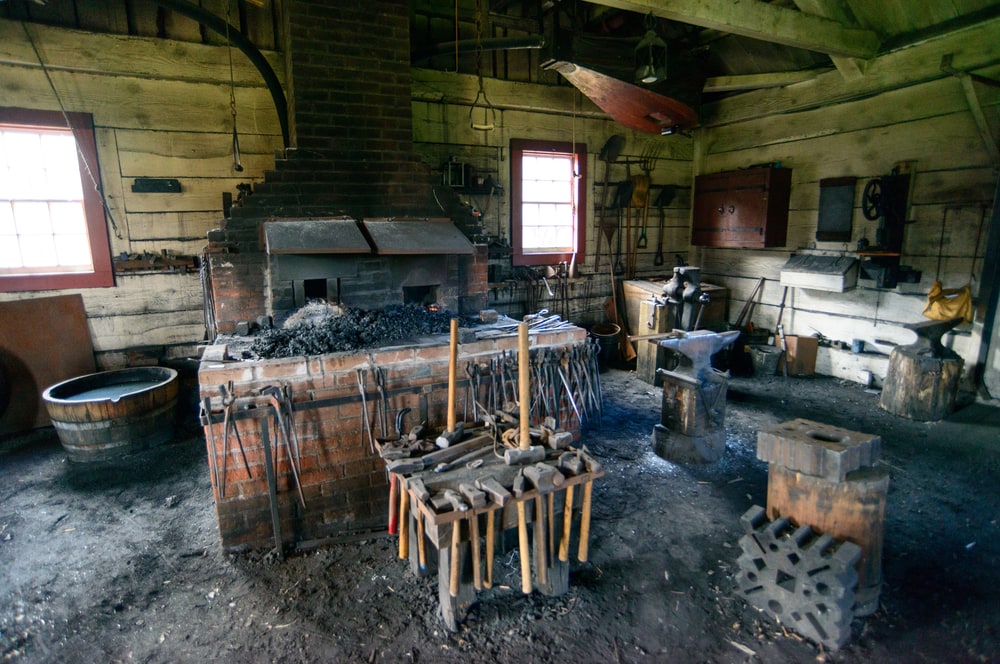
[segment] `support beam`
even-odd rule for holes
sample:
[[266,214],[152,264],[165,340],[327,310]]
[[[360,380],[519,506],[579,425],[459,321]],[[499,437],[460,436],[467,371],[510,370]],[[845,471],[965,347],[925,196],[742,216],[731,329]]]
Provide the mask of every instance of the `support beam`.
[[[832,20],[846,26],[856,25],[857,21],[849,14],[849,10],[845,4],[828,0],[794,0],[795,4],[799,10],[805,13]],[[832,55],[831,59],[835,66],[844,78],[849,81],[860,79],[864,75],[865,61],[855,58]]]
[[835,21],[755,0],[736,2],[727,0],[599,0],[602,5],[643,14],[652,14],[659,17],[765,41],[843,57],[869,59],[877,53],[880,40],[873,31],[848,27]]
[[1000,60],[1000,16],[945,35],[938,36],[917,44],[880,55],[868,62],[865,76],[857,81],[847,81],[838,72],[822,74],[791,89],[779,88],[749,92],[729,97],[718,102],[703,105],[699,114],[702,127],[715,126],[748,120],[758,117],[805,110],[833,103],[840,103],[887,91],[940,79],[949,75],[940,69],[939,63],[945,54],[954,53],[952,66],[961,71],[972,71],[996,65]]
[[707,78],[702,91],[708,93],[781,87],[813,79],[823,73],[827,73],[830,69],[809,70],[746,75],[711,77]]

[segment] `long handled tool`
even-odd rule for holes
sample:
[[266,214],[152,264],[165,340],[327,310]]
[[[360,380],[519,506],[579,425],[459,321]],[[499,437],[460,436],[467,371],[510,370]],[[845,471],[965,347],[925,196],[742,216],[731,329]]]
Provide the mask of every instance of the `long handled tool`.
[[605,219],[610,183],[610,164],[616,160],[624,144],[625,139],[622,135],[614,134],[606,141],[599,155],[599,159],[605,162],[605,174],[602,192],[601,203],[597,217],[601,232],[598,234],[595,264],[595,273],[599,272],[600,263],[602,234],[607,238],[609,254],[611,249],[611,243],[615,230],[615,226],[609,226]]
[[662,266],[664,263],[663,248],[663,236],[665,220],[664,208],[672,202],[676,192],[676,185],[664,185],[661,189],[656,202],[659,214],[659,222],[657,242],[657,250],[653,262],[655,266]]
[[[519,357],[519,390],[520,414],[518,447],[523,452],[529,452],[531,445],[529,428],[529,392],[530,388],[528,323],[522,322],[518,327]],[[526,516],[524,500],[518,500],[517,504],[520,564],[522,579],[522,592],[530,595],[532,588]]]

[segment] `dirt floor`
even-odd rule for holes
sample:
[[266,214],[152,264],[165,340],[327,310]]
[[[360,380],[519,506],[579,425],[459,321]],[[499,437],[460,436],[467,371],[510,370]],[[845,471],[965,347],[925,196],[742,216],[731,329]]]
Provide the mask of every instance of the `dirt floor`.
[[[43,432],[0,454],[0,660],[23,662],[719,662],[1000,662],[1000,528],[1000,407],[975,401],[940,423],[923,423],[897,418],[879,409],[877,392],[830,378],[733,378],[726,413],[728,448],[723,460],[706,466],[677,466],[651,453],[650,434],[659,417],[660,392],[625,370],[602,373],[607,401],[602,426],[588,428],[583,441],[608,471],[595,485],[590,561],[572,566],[569,592],[557,598],[521,594],[516,551],[498,558],[494,589],[484,592],[457,634],[445,630],[437,614],[437,580],[414,577],[396,555],[396,541],[383,533],[279,559],[269,553],[226,555],[220,549],[203,439],[192,421],[176,442],[109,472],[81,471],[69,463],[53,434]],[[739,597],[733,584],[742,528],[739,518],[750,506],[766,504],[766,465],[756,459],[756,432],[799,416],[883,437],[882,464],[891,474],[886,520],[881,606],[873,615],[853,621],[851,643],[831,653],[772,622]]]

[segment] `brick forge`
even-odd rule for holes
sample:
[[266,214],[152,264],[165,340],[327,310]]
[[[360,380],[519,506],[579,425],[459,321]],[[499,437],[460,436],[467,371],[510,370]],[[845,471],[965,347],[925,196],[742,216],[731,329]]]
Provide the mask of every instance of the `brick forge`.
[[[225,356],[219,346],[208,349],[199,369],[200,396],[209,416],[203,421],[222,546],[226,552],[273,547],[278,537],[284,547],[336,540],[386,527],[388,506],[388,486],[382,459],[370,449],[363,413],[373,422],[379,397],[373,369],[382,371],[389,436],[395,436],[393,423],[400,410],[411,407],[404,428],[426,420],[429,431],[441,432],[446,426],[449,361],[448,337],[444,334],[410,346],[397,346],[365,352],[242,362],[222,362],[207,358]],[[289,387],[292,392],[294,429],[299,448],[297,465],[301,490],[300,499],[286,446],[277,431],[277,422],[267,398],[258,395],[267,386]],[[458,346],[458,368],[473,362],[481,364],[517,351],[517,335],[511,334],[478,340]],[[586,331],[578,327],[555,332],[531,333],[531,351],[579,346],[587,343]],[[231,417],[238,431],[250,470],[249,478],[232,425],[226,441],[224,408],[219,386],[231,382],[236,401]],[[275,476],[275,520],[268,486],[263,435],[279,447]],[[581,425],[568,408],[562,426],[578,437]],[[457,409],[460,418],[465,411],[467,395],[460,370]],[[367,377],[366,403],[363,407],[358,383],[361,377]],[[373,435],[382,436],[376,423]]]

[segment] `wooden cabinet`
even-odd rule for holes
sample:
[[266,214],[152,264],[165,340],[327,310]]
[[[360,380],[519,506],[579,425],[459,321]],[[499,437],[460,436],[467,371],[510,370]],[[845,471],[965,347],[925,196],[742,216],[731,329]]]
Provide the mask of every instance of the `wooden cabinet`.
[[748,169],[697,176],[695,186],[692,237],[692,244],[702,246],[760,248],[785,246],[791,176],[791,169],[770,167],[755,167]]

